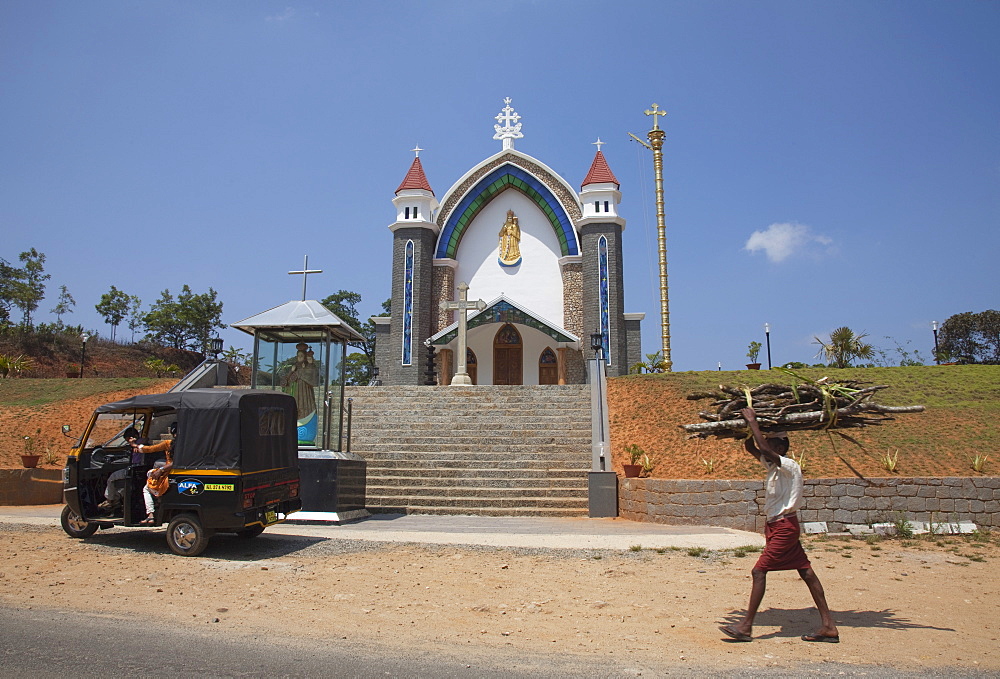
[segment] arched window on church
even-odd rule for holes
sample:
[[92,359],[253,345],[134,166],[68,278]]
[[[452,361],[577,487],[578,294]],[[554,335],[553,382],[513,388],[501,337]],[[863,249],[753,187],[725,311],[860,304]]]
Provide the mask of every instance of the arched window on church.
[[473,385],[478,385],[478,363],[476,355],[471,348],[467,347],[466,368],[467,373],[469,376]]
[[405,247],[404,272],[403,327],[403,337],[401,363],[408,366],[412,364],[413,303],[414,252],[414,241],[408,240]]
[[541,385],[554,385],[558,384],[558,377],[557,358],[555,353],[551,348],[547,347],[541,352],[538,365],[538,383]]

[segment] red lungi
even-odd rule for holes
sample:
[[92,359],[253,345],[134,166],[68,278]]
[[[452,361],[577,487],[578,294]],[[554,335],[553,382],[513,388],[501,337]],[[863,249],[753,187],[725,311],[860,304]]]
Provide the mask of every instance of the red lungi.
[[800,532],[800,525],[796,515],[790,515],[766,524],[765,533],[766,545],[754,568],[766,571],[786,570],[812,568],[799,540]]

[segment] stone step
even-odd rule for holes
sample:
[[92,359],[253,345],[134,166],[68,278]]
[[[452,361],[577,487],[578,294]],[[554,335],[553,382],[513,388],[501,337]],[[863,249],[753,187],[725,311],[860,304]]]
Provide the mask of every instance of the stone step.
[[440,507],[414,507],[385,505],[387,506],[369,506],[368,510],[373,514],[386,513],[394,513],[415,515],[490,516],[504,517],[508,516],[527,517],[573,518],[587,515],[587,507],[573,508],[479,508],[474,511],[466,508]]
[[580,470],[566,470],[558,477],[546,471],[540,471],[537,476],[527,476],[520,472],[517,476],[488,477],[476,476],[443,476],[439,474],[427,477],[384,473],[380,474],[368,484],[368,489],[393,486],[404,487],[511,487],[534,488],[580,488],[586,486],[586,479]]
[[535,472],[550,472],[560,470],[570,470],[578,473],[583,470],[588,470],[591,466],[589,461],[540,460],[525,460],[500,462],[469,460],[440,460],[430,466],[402,461],[393,461],[372,459],[366,460],[369,477],[377,472],[390,471],[424,475],[434,474],[436,470],[466,470],[470,476],[489,470],[502,470],[510,474],[519,470]]
[[498,501],[508,499],[522,499],[526,497],[537,499],[572,499],[587,498],[587,488],[549,488],[525,487],[513,488],[509,487],[499,488],[455,486],[399,486],[369,485],[368,492],[377,497],[384,503],[394,498],[417,498],[426,499],[436,504],[451,504],[458,494],[463,498],[487,501]]
[[534,508],[539,509],[587,508],[588,500],[584,493],[583,497],[575,498],[520,497],[492,499],[476,497],[451,497],[444,500],[439,498],[415,496],[411,495],[391,498],[380,498],[374,503],[370,497],[366,505],[370,507],[406,507],[424,509],[436,508],[441,509],[464,509],[466,514],[488,509]]

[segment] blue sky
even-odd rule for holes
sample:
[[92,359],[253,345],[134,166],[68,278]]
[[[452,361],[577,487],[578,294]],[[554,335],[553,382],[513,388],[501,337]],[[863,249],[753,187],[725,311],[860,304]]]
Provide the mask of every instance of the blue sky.
[[[997,308],[1000,196],[1000,10],[998,2],[594,2],[445,0],[422,2],[63,2],[11,0],[0,5],[0,256],[10,261],[32,246],[45,253],[51,280],[35,321],[51,320],[59,285],[67,285],[78,306],[65,320],[111,335],[93,307],[112,284],[150,305],[163,289],[217,290],[229,324],[301,295],[301,280],[285,272],[301,267],[303,255],[325,274],[310,277],[310,298],[347,288],[363,294],[362,314],[377,313],[390,292],[392,199],[419,143],[425,172],[439,197],[472,165],[500,149],[491,126],[507,95],[522,118],[524,136],[516,145],[579,186],[593,157],[597,136],[623,190],[627,312],[645,312],[643,349],[659,348],[659,304],[651,157],[626,134],[644,136],[651,122],[643,113],[654,101],[667,111],[664,167],[673,362],[676,371],[742,367],[750,340],[764,341],[764,322],[770,323],[773,363],[815,360],[813,338],[845,324],[888,350],[896,341],[931,358],[931,322],[961,312]],[[246,334],[225,330],[226,345],[247,346]]]

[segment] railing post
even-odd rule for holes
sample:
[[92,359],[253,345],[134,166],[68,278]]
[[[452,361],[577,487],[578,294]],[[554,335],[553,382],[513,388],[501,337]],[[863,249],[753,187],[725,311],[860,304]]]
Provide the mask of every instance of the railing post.
[[351,452],[351,435],[352,419],[353,397],[347,397],[347,420],[346,443],[346,452]]

